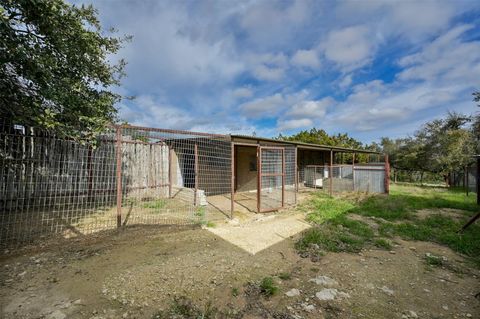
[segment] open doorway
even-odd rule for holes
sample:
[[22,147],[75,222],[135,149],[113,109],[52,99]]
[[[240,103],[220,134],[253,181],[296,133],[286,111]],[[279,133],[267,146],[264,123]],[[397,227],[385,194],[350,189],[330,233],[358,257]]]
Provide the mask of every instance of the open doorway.
[[235,182],[234,186],[235,194],[235,205],[238,205],[252,212],[257,212],[257,200],[258,178],[258,174],[257,145],[248,146],[240,145],[234,145],[234,170]]

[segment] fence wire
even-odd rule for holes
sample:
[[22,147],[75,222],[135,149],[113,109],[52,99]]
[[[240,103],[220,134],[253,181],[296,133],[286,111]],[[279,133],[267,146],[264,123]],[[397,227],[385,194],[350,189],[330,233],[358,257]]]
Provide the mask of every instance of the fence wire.
[[53,235],[68,237],[83,235],[127,225],[144,224],[185,224],[198,223],[221,218],[229,214],[229,205],[218,207],[209,204],[209,197],[229,195],[231,187],[231,145],[228,136],[133,127],[128,126],[108,129],[97,139],[95,144],[83,144],[56,136],[30,127],[0,123],[0,162],[1,166],[0,183],[0,246],[19,245]]

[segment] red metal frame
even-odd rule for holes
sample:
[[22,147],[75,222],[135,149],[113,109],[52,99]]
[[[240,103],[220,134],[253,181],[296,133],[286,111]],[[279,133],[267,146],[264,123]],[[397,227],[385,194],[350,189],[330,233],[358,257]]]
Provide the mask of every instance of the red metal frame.
[[[285,147],[263,146],[257,145],[257,173],[258,171],[257,178],[257,211],[260,213],[265,213],[275,211],[284,207],[285,207],[285,201],[284,203],[285,195]],[[274,177],[281,176],[282,180],[282,198],[281,202],[282,202],[281,206],[264,210],[261,209],[261,200],[262,178],[264,176],[270,176]],[[272,150],[276,150],[281,151],[282,157],[282,173],[270,173],[262,174],[262,149]]]

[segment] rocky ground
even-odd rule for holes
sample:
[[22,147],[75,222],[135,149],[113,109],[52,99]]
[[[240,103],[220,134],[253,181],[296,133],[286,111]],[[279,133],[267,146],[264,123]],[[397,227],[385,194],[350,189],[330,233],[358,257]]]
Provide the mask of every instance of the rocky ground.
[[[341,253],[329,253],[320,258],[301,258],[294,249],[295,236],[288,238],[258,253],[253,255],[203,229],[153,229],[137,228],[109,236],[76,240],[23,251],[19,255],[5,254],[1,260],[1,288],[0,293],[2,318],[169,318],[181,313],[177,318],[195,318],[197,312],[220,318],[480,318],[480,300],[474,297],[480,292],[479,273],[460,256],[445,248],[432,243],[396,241],[392,251],[366,249],[357,254]],[[270,296],[260,284],[265,277],[271,277],[275,292]],[[427,262],[432,255],[443,259],[440,267]]]

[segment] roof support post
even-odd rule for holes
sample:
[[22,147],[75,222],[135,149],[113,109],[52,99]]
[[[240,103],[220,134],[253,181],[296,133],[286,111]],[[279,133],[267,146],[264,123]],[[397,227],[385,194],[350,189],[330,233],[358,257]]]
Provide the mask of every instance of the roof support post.
[[331,197],[333,193],[333,149],[331,149],[330,152],[330,157],[329,174],[329,193]]
[[117,216],[116,214],[117,220],[117,228],[121,228],[122,201],[122,127],[117,125],[116,130],[116,172],[117,192],[116,196]]

